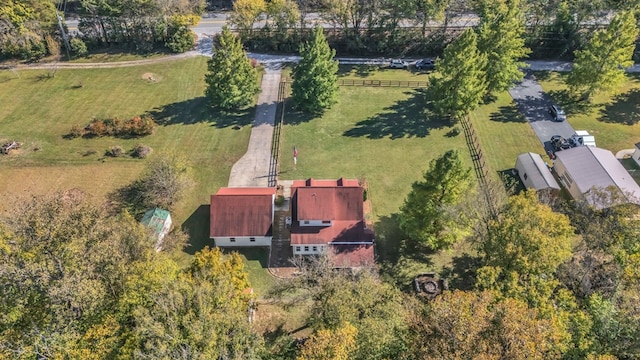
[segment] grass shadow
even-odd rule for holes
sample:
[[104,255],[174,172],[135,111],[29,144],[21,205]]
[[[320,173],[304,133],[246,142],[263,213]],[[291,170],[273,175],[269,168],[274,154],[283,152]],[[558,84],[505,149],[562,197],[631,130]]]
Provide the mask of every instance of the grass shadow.
[[206,204],[198,206],[194,212],[182,223],[181,228],[183,231],[189,235],[189,242],[190,246],[184,249],[185,252],[192,255],[208,246],[213,247],[213,242],[209,237],[210,209],[210,205]]
[[209,123],[218,128],[224,128],[231,127],[238,128],[251,124],[255,113],[255,105],[235,112],[228,112],[215,109],[211,107],[208,101],[205,97],[198,97],[183,101],[165,105],[161,107],[153,109],[147,112],[159,125],[186,124],[192,124],[204,122]]
[[228,253],[236,252],[240,254],[245,257],[249,261],[257,261],[262,269],[268,269],[268,257],[269,249],[266,247],[236,247],[234,248],[222,248],[223,252]]
[[550,79],[551,79],[553,72],[548,70],[543,70],[545,71],[535,71],[533,72],[536,79],[536,80],[541,81],[546,81]]
[[370,65],[365,64],[361,65],[339,65],[338,76],[341,77],[345,77],[350,75],[354,75],[360,77],[365,78],[369,76],[380,68],[378,65]]
[[527,123],[527,120],[515,106],[500,106],[497,112],[490,114],[490,119],[493,121],[506,123],[510,122],[517,123]]
[[577,96],[566,89],[560,90],[552,90],[548,92],[549,96],[552,98],[555,103],[559,105],[564,109],[567,114],[586,114],[590,113],[594,109],[594,105],[588,101],[583,100],[578,96]]
[[443,269],[440,273],[441,278],[447,279],[450,288],[457,289],[465,291],[473,289],[475,284],[476,270],[481,266],[481,258],[476,256],[472,256],[468,254],[462,254],[464,255],[454,257],[452,260],[452,266],[443,268]]
[[626,93],[617,95],[612,99],[613,101],[605,106],[600,112],[599,122],[614,123],[626,125],[634,125],[640,122],[640,89],[633,89]]
[[517,171],[515,168],[502,170],[497,172],[499,177],[503,184],[508,195],[516,195],[523,191],[527,190],[526,189],[520,178],[517,173]]
[[374,225],[376,233],[376,246],[381,275],[397,284],[401,288],[406,291],[410,290],[412,286],[412,280],[418,274],[427,271],[432,268],[434,264],[431,258],[433,254],[432,250],[427,249],[419,244],[408,240],[402,231],[399,227],[399,214],[393,214],[389,216],[382,216]]
[[370,139],[380,139],[388,137],[391,139],[395,139],[407,137],[425,137],[430,134],[431,130],[447,128],[453,125],[449,119],[442,119],[434,114],[431,101],[429,101],[427,92],[423,88],[406,93],[410,95],[407,99],[403,99],[384,109],[385,111],[367,119],[358,122],[355,127],[344,132],[343,136],[350,137],[366,137]]

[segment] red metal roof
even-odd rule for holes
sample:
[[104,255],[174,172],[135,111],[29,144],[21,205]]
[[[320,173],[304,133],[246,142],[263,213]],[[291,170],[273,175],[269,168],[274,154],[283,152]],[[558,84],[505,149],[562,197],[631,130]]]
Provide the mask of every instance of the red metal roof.
[[226,237],[241,236],[270,236],[272,227],[273,196],[276,190],[272,188],[221,188],[216,195],[211,195],[210,212],[210,237],[222,236]]
[[359,183],[357,179],[348,179],[340,178],[336,180],[321,180],[310,178],[306,180],[294,180],[292,186],[292,187],[360,187]]
[[338,242],[343,243],[374,242],[374,234],[372,230],[365,228],[364,221],[334,221],[332,226],[301,226],[295,221],[290,229],[291,237],[291,245],[328,244]]
[[295,190],[294,197],[296,204],[296,218],[299,220],[362,220],[364,215],[363,212],[363,188],[359,187],[302,187]]
[[236,187],[232,188],[220,188],[216,194],[217,195],[272,195],[276,193],[276,189],[272,187]]
[[373,265],[375,262],[374,245],[334,245],[332,248],[332,257],[335,267],[342,268],[346,268],[359,267]]

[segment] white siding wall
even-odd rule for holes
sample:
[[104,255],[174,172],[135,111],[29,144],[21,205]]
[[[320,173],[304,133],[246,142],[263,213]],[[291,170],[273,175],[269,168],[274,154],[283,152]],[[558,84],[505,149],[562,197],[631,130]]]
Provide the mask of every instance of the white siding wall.
[[216,246],[223,247],[233,247],[256,246],[271,246],[271,241],[272,237],[213,237]]
[[578,200],[583,199],[584,195],[580,191],[577,186],[574,180],[566,170],[565,166],[563,165],[561,161],[557,161],[554,165],[554,169],[556,172],[560,180],[560,182],[569,192],[574,199]]
[[162,240],[167,233],[169,232],[172,224],[172,220],[170,215],[169,214],[165,222],[162,230],[159,237],[159,240]]
[[332,221],[328,220],[322,221],[324,220],[299,220],[299,226],[332,226]]
[[640,151],[637,147],[632,155],[632,157],[636,163],[640,166]]
[[292,245],[293,253],[293,255],[316,255],[320,254],[325,251],[328,250],[329,245],[319,244],[312,244],[308,245]]

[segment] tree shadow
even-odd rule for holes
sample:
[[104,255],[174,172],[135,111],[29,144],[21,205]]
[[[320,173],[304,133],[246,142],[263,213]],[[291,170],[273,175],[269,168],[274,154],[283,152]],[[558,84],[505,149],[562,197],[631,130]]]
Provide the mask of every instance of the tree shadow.
[[142,194],[144,191],[142,181],[136,180],[130,184],[113,191],[106,195],[108,207],[111,213],[119,213],[123,211],[126,211],[138,220],[141,220],[145,212],[148,208],[145,206]]
[[527,190],[519,177],[516,168],[512,168],[503,170],[497,172],[499,177],[503,184],[508,195],[516,195],[523,191]]
[[640,122],[640,89],[633,89],[625,93],[617,95],[613,98],[613,101],[600,110],[600,114],[599,121],[609,123],[614,123],[626,125],[634,125]]
[[527,123],[527,119],[521,114],[515,106],[500,106],[497,112],[495,112],[490,115],[490,119],[493,121],[506,123],[508,122],[523,123]]
[[204,96],[191,99],[162,106],[146,112],[160,125],[187,124],[203,123],[201,122],[209,123],[218,128],[225,128],[230,127],[239,128],[251,124],[255,113],[255,105],[235,112],[222,111],[211,107],[208,101]]
[[551,79],[553,71],[544,70],[542,71],[533,71],[534,77],[535,75],[536,80],[541,81],[546,81],[550,79]]
[[188,234],[190,246],[184,249],[185,252],[192,255],[208,246],[213,246],[213,242],[209,237],[210,209],[210,205],[206,204],[203,204],[198,206],[194,212],[183,222],[181,226],[182,230]]
[[287,105],[290,109],[285,112],[284,122],[288,125],[300,125],[298,124],[309,122],[320,117],[320,115],[312,114],[304,111],[296,110],[292,102],[288,99]]
[[552,90],[548,92],[549,96],[553,99],[553,101],[564,109],[567,114],[587,114],[593,110],[594,105],[588,101],[583,100],[578,96],[567,89],[563,89],[561,90]]
[[379,66],[373,65],[364,64],[362,65],[339,65],[338,76],[340,77],[344,77],[348,75],[353,75],[364,78],[370,76],[374,72],[379,69]]
[[382,216],[374,225],[376,233],[376,249],[381,275],[397,284],[401,288],[406,291],[410,290],[412,286],[412,280],[416,275],[433,267],[433,262],[431,258],[434,252],[415,242],[408,240],[406,236],[399,227],[399,214],[396,213],[389,216]]
[[428,98],[426,90],[420,89],[405,93],[411,97],[399,101],[392,105],[384,109],[385,112],[377,114],[370,118],[357,123],[355,127],[344,132],[343,136],[352,137],[366,137],[370,139],[380,139],[388,137],[391,139],[395,139],[407,137],[425,137],[430,134],[431,130],[447,128],[453,125],[450,119],[444,119],[434,114],[432,103]]
[[441,278],[447,279],[450,288],[457,289],[465,291],[473,289],[475,284],[476,270],[481,266],[481,258],[476,256],[472,256],[466,253],[460,256],[457,256],[452,259],[452,266],[443,268],[440,274]]

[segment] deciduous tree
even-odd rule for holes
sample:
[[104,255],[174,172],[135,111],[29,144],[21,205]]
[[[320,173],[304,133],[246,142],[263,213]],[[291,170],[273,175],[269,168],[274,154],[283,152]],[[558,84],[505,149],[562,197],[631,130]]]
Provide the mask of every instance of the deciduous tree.
[[487,84],[487,94],[493,94],[507,90],[516,82],[523,78],[523,72],[519,69],[525,65],[521,60],[531,51],[525,45],[524,35],[525,31],[525,21],[523,9],[523,3],[519,0],[483,0],[481,4],[478,46],[479,50],[486,55],[487,60],[484,68]]
[[292,99],[296,107],[304,111],[312,113],[321,113],[337,102],[338,85],[337,80],[338,62],[334,59],[335,51],[330,48],[324,35],[321,27],[314,28],[314,35],[311,43],[303,44],[300,49],[301,59],[294,69],[292,75],[293,80],[292,89]]
[[230,17],[229,22],[237,28],[241,33],[249,33],[252,29],[254,25],[259,18],[261,14],[267,10],[267,3],[263,0],[237,0],[233,2],[233,12]]
[[481,248],[484,266],[478,270],[478,288],[493,290],[507,297],[519,298],[527,301],[532,307],[552,307],[550,300],[554,290],[559,285],[554,275],[559,265],[571,257],[571,245],[574,238],[574,229],[571,225],[567,216],[555,212],[547,206],[540,204],[535,192],[529,191],[510,197],[501,213],[495,218],[489,221],[486,233],[481,241]]
[[584,49],[575,53],[574,67],[567,79],[567,83],[572,91],[581,95],[583,99],[589,100],[590,96],[599,92],[605,92],[613,90],[625,80],[625,69],[633,65],[632,58],[638,33],[636,19],[633,12],[625,11],[617,14],[612,20],[606,30],[600,30],[595,33]]
[[225,26],[222,32],[217,39],[211,59],[208,62],[208,72],[204,78],[207,84],[206,95],[211,102],[213,106],[225,110],[236,110],[245,107],[253,102],[255,95],[259,92],[259,88],[257,84],[257,72],[252,66],[243,48],[239,38],[237,37]]
[[477,49],[477,34],[471,29],[467,29],[445,49],[443,58],[438,61],[436,67],[437,71],[430,79],[429,97],[433,100],[437,112],[442,116],[447,116],[457,120],[465,116],[471,111],[477,108],[486,92],[487,87],[484,71],[487,57]]
[[328,359],[337,360],[348,360],[353,358],[352,355],[356,347],[356,341],[357,329],[349,323],[345,323],[344,325],[340,326],[333,330],[329,329],[325,329],[319,330],[306,340],[296,360],[324,360]]
[[471,188],[471,180],[470,169],[464,167],[457,151],[450,150],[438,158],[431,161],[429,168],[423,175],[424,181],[415,182],[401,209],[400,224],[401,229],[413,240],[423,243],[433,249],[440,249],[449,247],[464,236],[469,228],[456,207]]

